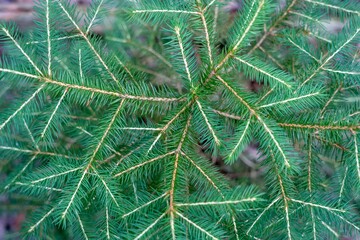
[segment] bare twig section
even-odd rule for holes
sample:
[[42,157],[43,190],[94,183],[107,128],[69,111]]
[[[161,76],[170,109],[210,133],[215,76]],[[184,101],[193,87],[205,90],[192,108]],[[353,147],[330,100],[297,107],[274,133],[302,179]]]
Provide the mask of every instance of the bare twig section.
[[355,126],[357,125],[351,126],[337,126],[319,125],[309,125],[305,124],[287,123],[279,123],[278,125],[282,127],[296,128],[303,129],[309,129],[328,130],[342,130],[347,131],[356,130],[360,129],[360,126]]
[[244,119],[240,116],[237,116],[229,113],[223,112],[215,109],[211,109],[214,110],[212,111],[220,115],[231,119],[237,120],[241,120]]

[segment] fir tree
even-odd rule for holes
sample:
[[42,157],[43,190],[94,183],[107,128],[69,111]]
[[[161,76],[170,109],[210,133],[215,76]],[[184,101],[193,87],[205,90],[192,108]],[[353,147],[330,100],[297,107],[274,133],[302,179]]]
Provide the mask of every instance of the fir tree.
[[[2,188],[10,197],[21,196],[36,207],[23,229],[23,236],[30,239],[58,238],[61,231],[67,239],[337,239],[343,236],[359,237],[360,125],[359,73],[360,6],[358,1],[344,0],[287,0],[285,6],[274,0],[243,1],[237,13],[229,13],[226,7],[229,1],[203,0],[153,0],[121,1],[117,4],[115,29],[101,37],[92,34],[92,27],[111,12],[115,1],[95,0],[84,15],[66,1],[42,0],[36,3],[35,28],[20,34],[15,25],[7,24],[0,25],[0,40],[4,48],[0,69],[1,87],[6,91],[12,91],[15,95],[10,104],[2,97],[0,120],[0,155],[2,172],[10,172]],[[265,185],[234,183],[222,175],[206,156],[222,157],[229,166],[235,163],[242,152],[251,142],[258,142]],[[338,34],[331,34],[322,25],[335,17],[346,24]],[[252,91],[245,85],[250,81],[256,81],[260,88]]]

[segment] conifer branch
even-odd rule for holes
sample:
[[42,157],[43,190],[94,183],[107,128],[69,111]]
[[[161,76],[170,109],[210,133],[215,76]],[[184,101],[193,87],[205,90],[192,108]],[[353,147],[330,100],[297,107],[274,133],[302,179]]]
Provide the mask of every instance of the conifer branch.
[[348,9],[334,5],[328,4],[323,2],[312,0],[306,0],[304,1],[309,2],[316,5],[320,5],[326,7],[338,10],[349,13],[351,13],[355,14],[360,15],[360,11],[357,11]]
[[210,65],[213,66],[213,57],[211,45],[209,33],[208,26],[204,15],[205,9],[204,9],[200,15],[201,19],[204,29],[205,36],[206,40],[208,54],[209,62],[210,60]]
[[239,140],[231,152],[230,151],[229,157],[232,157],[236,150],[239,148],[240,144],[242,144],[244,138],[247,133],[251,120],[251,116],[249,119],[250,120],[248,120],[244,130],[243,131],[243,132]]
[[36,159],[37,155],[36,153],[28,162],[19,172],[4,188],[6,190],[21,176],[32,162]]
[[298,0],[292,0],[292,1],[288,6],[283,12],[283,13],[271,26],[267,31],[266,29],[264,34],[259,41],[257,41],[256,45],[250,50],[248,54],[250,55],[251,54],[258,48],[259,48],[269,35],[272,34],[276,27],[286,18],[289,13],[290,10],[294,7]]
[[288,88],[291,88],[291,85],[284,80],[278,77],[277,77],[270,73],[266,71],[265,70],[258,67],[239,57],[235,57],[235,59],[244,64],[252,68],[260,73],[265,75],[284,85]]
[[312,207],[321,208],[331,212],[340,212],[345,213],[346,211],[341,209],[337,209],[321,205],[308,202],[305,202],[303,201],[290,198],[288,199],[291,201],[296,202],[301,204],[310,206]]
[[201,14],[199,12],[191,11],[177,10],[161,9],[152,9],[150,10],[135,10],[131,13],[137,14],[146,13],[172,13],[189,14],[197,15]]
[[205,202],[187,203],[177,203],[176,206],[199,206],[216,205],[224,205],[233,204],[237,204],[245,202],[253,202],[258,200],[255,198],[246,198],[248,199],[234,200],[225,201],[211,202]]
[[137,165],[135,165],[121,172],[116,174],[115,176],[114,174],[114,177],[118,177],[128,172],[130,172],[145,165],[149,164],[156,161],[164,158],[168,156],[172,155],[177,151],[172,151],[154,158],[153,158],[142,163]]
[[136,240],[141,239],[143,235],[144,235],[156,225],[167,213],[163,213],[163,214],[159,216],[161,217],[159,217],[151,224],[142,232],[135,238],[133,239]]
[[328,57],[324,60],[323,60],[321,65],[314,71],[313,72],[301,85],[300,87],[302,87],[310,81],[318,74],[320,70],[324,68],[326,64],[336,56],[343,48],[353,40],[360,31],[360,28],[358,28],[355,32],[354,34],[353,34],[341,45]]
[[273,134],[273,133],[271,130],[259,115],[242,97],[240,97],[238,93],[224,80],[218,75],[216,76],[228,90],[233,93],[240,102],[245,105],[252,115],[254,115],[264,128],[266,132],[267,132],[279,151],[283,158],[284,162],[287,167],[290,167],[290,164],[287,157],[286,156],[284,151],[280,145],[278,141]]
[[102,6],[104,2],[104,0],[101,0],[97,7],[93,17],[92,18],[87,29],[85,33],[86,37],[88,35],[91,29],[91,28],[93,25]]
[[57,104],[46,125],[42,133],[41,132],[41,137],[43,138],[53,118],[58,110],[59,107],[68,91],[68,89],[67,87],[64,91],[64,92]]
[[122,214],[122,218],[125,218],[130,215],[134,213],[139,211],[145,207],[148,206],[157,201],[163,199],[168,196],[168,192],[167,192],[163,194],[156,198],[155,198],[152,200],[129,212],[123,215]]
[[220,189],[215,183],[198,164],[187,155],[183,152],[180,153],[193,165],[197,168],[200,172],[209,182],[214,188],[215,189],[223,196],[223,195]]
[[38,183],[49,179],[55,178],[72,173],[78,171],[84,167],[79,167],[77,168],[71,169],[64,172],[59,173],[51,175],[46,177],[31,181],[31,185],[32,184]]
[[[216,72],[221,68],[238,49],[238,48],[247,35],[251,29],[260,12],[264,5],[265,1],[266,0],[259,0],[259,4],[257,9],[256,9],[255,13],[249,23],[241,36],[239,37],[234,46],[226,55],[220,63],[216,66],[215,71]],[[255,4],[258,1],[253,1],[247,17],[248,20],[251,16],[250,14],[251,14]]]
[[[42,84],[25,102],[9,117],[0,125],[0,130],[2,130],[17,114],[33,100],[37,95],[40,91],[42,91],[46,84]],[[0,70],[1,72],[1,68]]]
[[218,240],[218,238],[217,238],[207,231],[198,225],[194,222],[187,218],[185,216],[178,212],[175,213],[179,216],[180,216],[180,217],[191,225],[198,229],[199,230],[204,233],[208,236],[215,240]]
[[72,159],[79,160],[79,158],[74,156],[65,155],[51,152],[37,151],[36,151],[25,149],[18,148],[6,146],[0,146],[0,150],[8,150],[17,152],[26,153],[34,155],[42,155],[46,156],[59,157],[68,159]]
[[49,4],[49,0],[46,0],[46,18],[47,34],[48,52],[48,76],[50,76],[52,75],[51,70],[51,66],[52,60],[51,55],[52,57],[51,48],[51,42],[50,23],[50,17]]
[[23,122],[26,129],[30,137],[33,144],[38,151],[40,151],[40,149],[36,141],[35,141],[34,137],[29,128],[27,123],[26,122],[24,118],[23,117]]
[[5,32],[5,33],[12,41],[15,45],[21,52],[29,62],[40,75],[43,75],[41,71],[38,67],[25,51],[20,45],[14,38],[6,28],[2,28],[2,31]]
[[[95,237],[107,239],[155,239],[166,235],[175,240],[182,237],[215,239],[226,237],[238,240],[245,237],[260,239],[276,236],[289,239],[347,235],[354,238],[360,229],[357,225],[359,217],[354,206],[347,204],[349,200],[358,198],[358,192],[353,190],[360,177],[358,109],[357,105],[359,86],[355,84],[360,74],[356,69],[359,54],[353,50],[359,37],[358,4],[347,1],[338,4],[331,0],[290,0],[276,10],[275,1],[259,0],[245,2],[241,5],[225,5],[217,0],[128,2],[121,3],[121,9],[106,0],[98,0],[83,11],[61,0],[46,0],[36,5],[36,22],[30,31],[18,36],[12,25],[0,25],[1,53],[3,57],[0,68],[0,107],[5,110],[0,122],[0,167],[13,173],[6,180],[3,189],[8,198],[17,202],[34,195],[41,215],[29,225],[28,234],[33,235],[40,231],[45,236],[60,232],[67,236],[75,233],[86,240]],[[257,181],[245,186],[235,186],[244,180],[241,173],[233,171],[231,164],[241,155],[247,158],[248,154],[263,160],[256,172],[266,171],[266,184],[257,189]],[[331,19],[335,16],[348,23],[337,37],[321,28],[324,17]],[[104,33],[91,33],[99,19],[108,25]],[[323,164],[322,158],[329,162],[325,169],[332,177],[318,174]],[[52,219],[64,227],[54,231]],[[318,80],[316,89],[304,86]],[[254,138],[259,144],[245,148]],[[266,206],[261,205],[267,195],[270,199]],[[111,14],[101,14],[111,5]],[[129,21],[124,12],[129,13],[135,21]],[[340,156],[349,160],[334,163]],[[304,7],[311,7],[312,11],[300,10]],[[132,203],[122,210],[124,202]],[[149,220],[139,225],[145,216]]]
[[259,108],[265,108],[274,106],[288,103],[289,102],[295,101],[306,98],[316,96],[322,93],[318,92],[314,92],[316,93],[312,93],[301,96],[280,101],[271,103],[270,104],[262,105],[257,108],[261,109]]
[[14,70],[0,68],[0,72],[5,72],[14,74],[39,80],[40,81],[67,88],[74,89],[91,92],[92,93],[96,93],[100,94],[113,96],[125,99],[137,100],[142,101],[166,102],[170,102],[183,101],[183,99],[175,98],[164,98],[154,97],[138,96],[126,94],[121,94],[116,92],[108,91],[97,88],[82,86],[74,84],[64,83],[59,81],[44,77],[41,77],[34,75]]
[[28,231],[29,233],[34,231],[46,218],[50,216],[52,212],[54,212],[57,207],[59,206],[62,201],[60,201],[58,205],[49,210],[38,222],[30,227]]
[[174,196],[175,192],[175,181],[176,181],[179,164],[179,160],[182,147],[183,144],[188,132],[191,121],[192,115],[189,115],[188,119],[186,124],[179,144],[175,152],[174,171],[173,169],[171,184],[169,192],[169,206],[170,218],[170,222],[172,237],[174,239],[176,239],[175,234],[174,218],[175,208]]
[[[118,80],[112,72],[99,53],[95,48],[88,37],[86,33],[84,33],[72,17],[71,17],[69,12],[68,12],[60,1],[58,1],[58,3],[60,7],[77,30],[79,33],[87,43],[98,59],[106,70],[113,80],[117,83],[119,82]],[[103,2],[102,0],[97,7],[100,8]]]
[[326,68],[321,68],[325,71],[336,73],[348,75],[360,75],[360,72],[356,72],[344,71],[332,69]]
[[354,139],[354,148],[355,152],[354,152],[356,164],[358,177],[360,181],[360,164],[359,153],[356,132],[352,130],[352,132]]
[[119,105],[117,109],[113,115],[111,120],[96,147],[92,154],[92,155],[86,167],[83,172],[83,173],[69,202],[68,203],[67,207],[65,209],[62,213],[63,220],[66,216],[70,208],[73,203],[76,196],[83,182],[85,177],[89,170],[92,166],[93,161],[94,161],[97,154],[104,142],[104,141],[108,135],[108,134],[118,115],[123,106],[124,102],[124,100],[122,100]]
[[275,199],[265,208],[264,209],[258,216],[249,228],[246,233],[248,236],[249,234],[253,228],[266,212],[270,209],[271,209],[274,204],[280,200],[280,196]]
[[50,191],[63,192],[63,190],[58,188],[48,187],[43,186],[39,185],[25,183],[19,182],[15,182],[14,184],[16,185],[30,187],[34,188],[38,188],[45,189]]
[[338,233],[326,223],[318,217],[317,217],[321,222],[323,226],[325,226],[338,240],[340,236],[340,234]]
[[305,124],[287,123],[278,123],[279,126],[284,127],[290,128],[309,129],[328,130],[339,130],[348,131],[355,130],[353,131],[360,129],[360,126],[355,126],[357,125],[351,126],[343,126],[319,125],[313,125]]
[[[81,37],[81,35],[79,34],[75,34],[73,35],[67,36],[55,38],[51,38],[50,40],[51,42],[65,40],[71,39],[79,37]],[[24,43],[27,45],[33,45],[37,44],[46,43],[49,41],[47,40],[43,40],[45,41],[31,41]]]
[[341,90],[342,86],[341,84],[334,92],[332,95],[321,110],[321,117],[325,116],[324,115],[324,113],[329,104],[332,102],[335,96],[338,92],[339,91]]
[[104,179],[98,172],[95,167],[91,166],[92,170],[94,171],[96,175],[100,180],[106,189],[107,193],[108,194],[109,194],[111,198],[117,207],[119,207],[119,203],[117,201],[115,197],[115,195],[110,189],[108,185]]
[[289,42],[301,51],[303,52],[317,62],[320,63],[320,60],[318,59],[302,47],[297,44],[289,38],[288,37]]
[[85,239],[88,240],[88,237],[84,228],[84,226],[80,217],[78,213],[76,212],[77,219],[79,223],[81,230],[82,234],[83,234]]
[[178,40],[179,46],[184,64],[187,75],[187,77],[190,83],[192,84],[192,79],[188,63],[183,44],[183,42],[180,31],[180,27],[176,26],[174,29]]
[[196,101],[196,102],[198,106],[202,116],[204,117],[205,122],[209,129],[209,130],[213,137],[216,144],[216,145],[220,145],[220,141],[216,135],[216,134],[207,117],[204,111],[203,111],[201,103],[197,100]]

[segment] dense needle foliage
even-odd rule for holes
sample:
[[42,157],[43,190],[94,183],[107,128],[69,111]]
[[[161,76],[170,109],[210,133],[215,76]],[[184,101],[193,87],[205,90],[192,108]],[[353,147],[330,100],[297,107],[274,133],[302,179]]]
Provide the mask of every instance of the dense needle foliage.
[[[0,164],[2,173],[10,173],[3,182],[2,189],[9,197],[36,206],[23,228],[23,236],[32,239],[336,239],[344,237],[359,238],[360,124],[360,53],[360,5],[358,1],[344,0],[296,0],[284,1],[266,0],[242,1],[235,12],[229,0],[161,0],[94,1],[84,15],[66,1],[42,0],[36,3],[35,28],[20,34],[14,25],[4,23],[0,28],[0,43],[4,48],[0,68],[1,96],[13,95],[11,101],[2,97],[0,103]],[[236,163],[241,153],[251,143],[258,143],[259,155],[258,165],[263,171],[264,183],[257,186],[246,181],[229,181],[208,158],[221,158],[229,165]],[[98,37],[91,29],[111,12],[117,14],[113,30]],[[330,33],[325,26],[327,22],[335,19],[345,24],[338,33]],[[256,88],[249,88],[250,80]]]

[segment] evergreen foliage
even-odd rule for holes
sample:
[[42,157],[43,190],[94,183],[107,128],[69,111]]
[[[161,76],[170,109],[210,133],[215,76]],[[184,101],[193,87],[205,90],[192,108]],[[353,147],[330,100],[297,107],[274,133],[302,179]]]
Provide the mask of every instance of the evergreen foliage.
[[[20,35],[15,25],[3,24],[0,28],[0,41],[4,48],[0,69],[2,92],[13,91],[15,95],[10,104],[2,96],[0,120],[0,155],[2,172],[12,172],[3,183],[2,190],[11,196],[21,196],[37,207],[23,228],[24,237],[31,239],[56,239],[61,230],[67,239],[335,239],[345,237],[359,238],[360,134],[360,74],[359,70],[360,6],[359,1],[343,0],[290,0],[283,6],[276,0],[243,1],[236,13],[229,12],[227,0],[149,0],[117,1],[95,0],[84,15],[66,1],[42,0],[36,3],[36,27]],[[256,186],[245,181],[234,183],[221,174],[207,157],[222,157],[229,166],[235,163],[244,149],[252,142],[258,143],[265,185]],[[92,34],[92,27],[103,19],[116,6],[117,20],[113,31],[102,37]],[[336,18],[346,23],[339,33],[331,34],[324,26],[325,21]],[[247,85],[250,80],[256,82],[260,89],[252,90]]]

